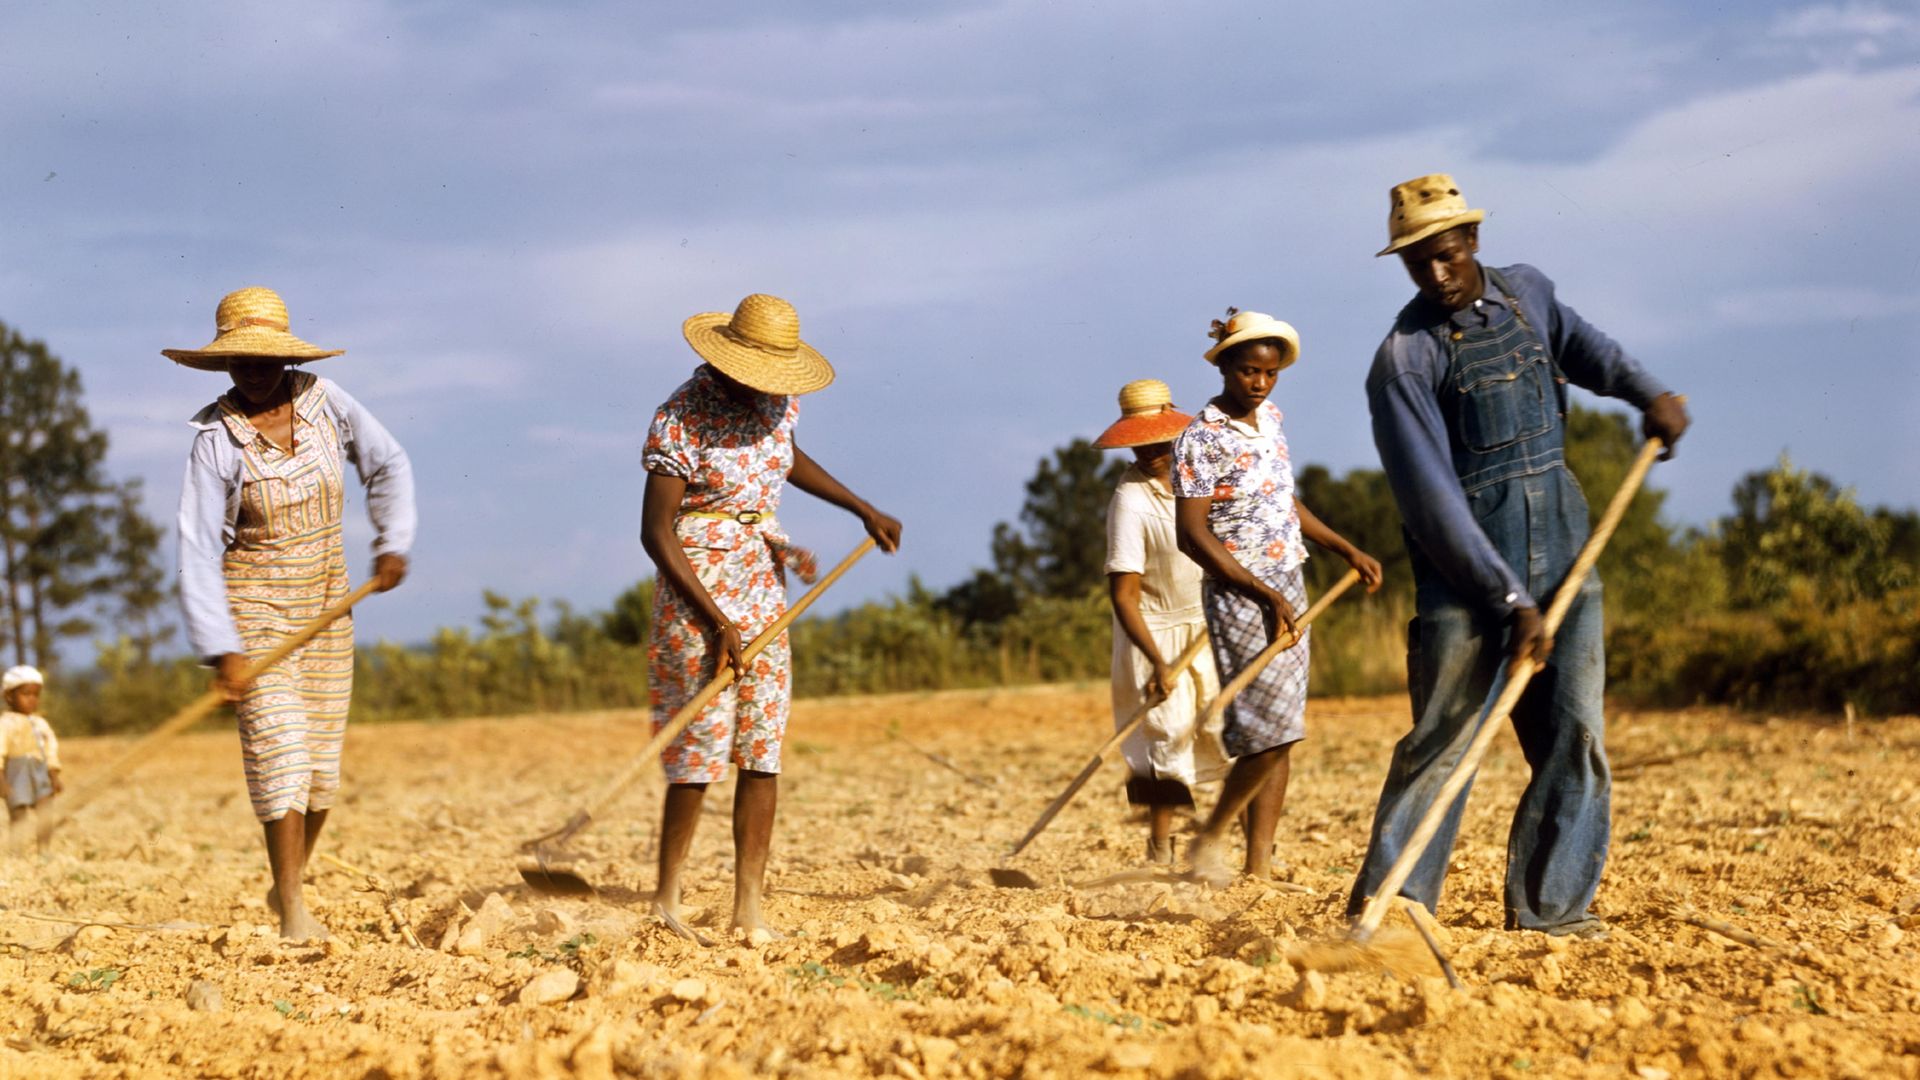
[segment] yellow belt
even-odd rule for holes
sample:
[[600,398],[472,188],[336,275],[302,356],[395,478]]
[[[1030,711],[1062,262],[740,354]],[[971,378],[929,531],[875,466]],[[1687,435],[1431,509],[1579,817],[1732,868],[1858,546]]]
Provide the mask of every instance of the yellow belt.
[[750,526],[773,521],[773,514],[759,511],[745,511],[735,512],[700,510],[682,510],[678,516],[687,517],[734,521],[740,524]]

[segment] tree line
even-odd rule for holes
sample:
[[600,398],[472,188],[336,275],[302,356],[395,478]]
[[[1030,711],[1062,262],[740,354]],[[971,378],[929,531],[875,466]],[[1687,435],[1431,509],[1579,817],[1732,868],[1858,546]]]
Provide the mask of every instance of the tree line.
[[[1920,711],[1920,513],[1861,506],[1847,487],[1782,458],[1733,486],[1730,511],[1704,529],[1676,528],[1663,517],[1665,492],[1650,484],[1634,502],[1599,564],[1607,603],[1610,692],[1646,704],[1730,703],[1753,708],[1836,710],[1849,704],[1868,714]],[[195,659],[173,654],[175,600],[161,567],[162,531],[142,512],[139,484],[105,475],[106,438],[85,411],[80,380],[42,345],[0,325],[0,656],[57,669],[62,640],[91,636],[97,651],[92,671],[63,673],[54,696],[63,727],[81,732],[148,728],[206,685]],[[1105,584],[1105,510],[1126,462],[1076,438],[1037,462],[1017,517],[985,533],[986,564],[943,590],[911,578],[903,594],[799,621],[792,630],[797,694],[814,695],[933,690],[1107,677],[1113,637]],[[440,628],[425,644],[363,643],[356,672],[355,717],[372,721],[643,706],[653,579],[643,578],[596,612],[483,590],[477,626]],[[1398,513],[1382,471],[1306,465],[1297,472],[1298,495],[1384,564],[1387,582],[1376,596],[1354,593],[1329,609],[1313,636],[1312,679],[1316,695],[1387,693],[1401,689],[1413,584]],[[1625,475],[1639,442],[1628,415],[1575,406],[1568,419],[1568,459],[1597,512]],[[1308,588],[1317,595],[1344,571],[1337,558],[1308,559]]]

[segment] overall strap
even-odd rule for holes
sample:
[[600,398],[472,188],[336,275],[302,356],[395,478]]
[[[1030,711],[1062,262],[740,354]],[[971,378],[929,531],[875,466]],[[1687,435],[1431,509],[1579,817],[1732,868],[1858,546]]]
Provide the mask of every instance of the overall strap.
[[1565,414],[1568,410],[1568,380],[1559,364],[1551,343],[1544,332],[1544,326],[1536,327],[1526,315],[1517,291],[1511,288],[1503,275],[1493,267],[1483,267],[1486,278],[1498,289],[1512,309],[1516,318],[1539,343],[1547,358],[1552,371],[1561,413]]

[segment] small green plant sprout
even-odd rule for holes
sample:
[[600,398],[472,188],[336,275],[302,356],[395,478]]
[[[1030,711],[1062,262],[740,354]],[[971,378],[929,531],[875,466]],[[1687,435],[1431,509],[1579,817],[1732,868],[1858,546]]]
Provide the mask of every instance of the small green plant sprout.
[[1822,1005],[1818,990],[1802,982],[1795,985],[1794,998],[1792,1004],[1795,1009],[1804,1011],[1813,1015],[1824,1016],[1829,1014],[1828,1010]]
[[70,976],[67,984],[69,988],[92,992],[108,990],[123,974],[120,970],[109,967],[102,967],[87,971],[77,971]]

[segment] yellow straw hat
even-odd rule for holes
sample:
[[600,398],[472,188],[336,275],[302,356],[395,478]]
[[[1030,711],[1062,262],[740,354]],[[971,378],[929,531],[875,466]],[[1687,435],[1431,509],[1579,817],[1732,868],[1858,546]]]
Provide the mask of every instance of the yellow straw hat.
[[1122,416],[1095,440],[1094,446],[1104,449],[1116,449],[1170,442],[1192,421],[1192,417],[1173,408],[1169,386],[1157,378],[1128,382],[1121,390],[1118,397]]
[[798,314],[789,302],[774,296],[755,293],[744,298],[733,313],[717,312],[696,314],[683,322],[683,334],[695,352],[723,373],[752,388],[770,394],[800,395],[827,387],[836,377],[832,366],[820,353],[800,339]]
[[1483,209],[1469,209],[1452,176],[1443,173],[1424,176],[1397,185],[1391,191],[1392,204],[1389,219],[1390,243],[1375,256],[1387,255],[1442,232],[1462,225],[1478,223],[1486,217]]
[[232,292],[223,297],[216,310],[217,335],[211,343],[200,349],[164,349],[161,353],[179,364],[201,370],[224,371],[234,357],[257,357],[299,362],[341,355],[345,351],[323,349],[290,334],[287,310],[280,296],[269,288],[254,286]]
[[1289,324],[1266,314],[1229,308],[1227,321],[1214,320],[1211,333],[1217,343],[1203,355],[1208,362],[1217,364],[1219,355],[1232,346],[1251,340],[1270,339],[1278,344],[1282,353],[1281,369],[1291,366],[1299,357],[1300,346],[1297,331]]

